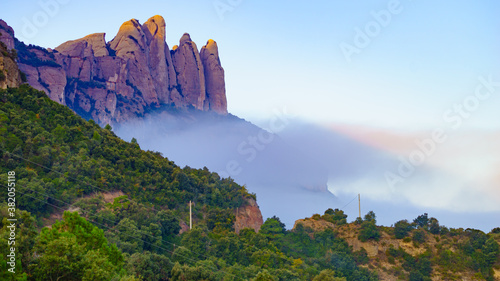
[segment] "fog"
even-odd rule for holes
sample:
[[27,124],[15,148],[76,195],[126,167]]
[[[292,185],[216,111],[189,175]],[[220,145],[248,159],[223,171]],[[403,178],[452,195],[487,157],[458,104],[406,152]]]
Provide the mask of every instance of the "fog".
[[[390,225],[401,219],[412,219],[425,212],[451,227],[469,226],[489,231],[497,222],[483,222],[477,218],[498,216],[498,210],[492,208],[475,211],[462,198],[471,198],[484,205],[484,194],[475,192],[474,188],[447,171],[426,162],[414,167],[402,165],[401,156],[388,149],[383,149],[333,129],[283,116],[264,122],[266,129],[262,129],[244,120],[231,115],[226,116],[196,111],[154,113],[147,117],[116,125],[114,130],[117,135],[128,141],[135,137],[142,149],[158,151],[181,167],[188,166],[195,168],[206,167],[224,177],[230,177],[253,193],[257,193],[257,200],[264,218],[276,215],[291,229],[296,219],[308,217],[315,213],[322,213],[328,208],[344,208],[350,222],[358,216],[357,200],[352,200],[361,192],[362,215],[373,209],[377,213],[379,224]],[[403,181],[390,182],[387,177],[388,172]]]

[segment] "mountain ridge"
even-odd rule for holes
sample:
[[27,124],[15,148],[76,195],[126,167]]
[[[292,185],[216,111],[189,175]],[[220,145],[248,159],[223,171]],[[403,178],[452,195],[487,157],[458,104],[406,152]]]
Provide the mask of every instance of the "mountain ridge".
[[212,111],[222,115],[227,115],[227,102],[225,90],[224,71],[220,63],[217,44],[211,39],[200,49],[202,54],[186,32],[181,39],[178,47],[171,51],[166,41],[166,23],[162,16],[157,15],[150,18],[142,25],[134,18],[122,24],[116,36],[106,43],[105,33],[93,33],[82,38],[65,42],[53,49],[24,44],[15,38],[13,29],[4,22],[0,27],[4,34],[0,39],[5,42],[9,49],[15,48],[19,54],[18,62],[20,70],[26,74],[27,82],[35,88],[44,91],[53,100],[68,107],[86,119],[92,119],[101,125],[120,123],[135,117],[141,117],[149,111],[171,106],[181,108],[192,108],[202,111]]

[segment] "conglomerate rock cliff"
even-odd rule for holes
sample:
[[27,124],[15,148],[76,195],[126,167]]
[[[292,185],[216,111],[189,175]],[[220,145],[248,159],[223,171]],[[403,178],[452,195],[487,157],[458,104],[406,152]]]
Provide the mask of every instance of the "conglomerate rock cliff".
[[80,39],[65,42],[52,50],[31,45],[27,46],[15,39],[13,31],[7,24],[0,25],[0,40],[11,49],[16,48],[19,54],[18,64],[21,71],[26,74],[27,82],[34,87],[45,92],[54,101],[66,105],[85,118],[94,120],[100,124],[119,123],[164,107],[192,108],[204,111],[211,111],[221,114],[227,114],[227,105],[225,92],[224,71],[220,63],[217,45],[212,39],[199,52],[196,45],[187,33],[182,36],[179,45],[170,50],[166,42],[166,25],[164,19],[158,15],[150,18],[142,25],[135,18],[122,24],[116,36],[111,41],[106,42],[104,33],[91,34]]

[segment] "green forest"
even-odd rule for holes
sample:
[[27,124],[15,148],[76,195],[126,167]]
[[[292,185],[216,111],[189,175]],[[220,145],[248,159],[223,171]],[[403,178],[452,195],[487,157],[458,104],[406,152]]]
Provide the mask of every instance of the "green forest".
[[[257,196],[229,178],[223,178],[207,169],[181,168],[158,152],[142,150],[134,139],[128,142],[117,137],[109,125],[103,128],[74,114],[69,108],[52,101],[42,92],[25,85],[0,91],[0,180],[2,184],[0,212],[2,216],[0,228],[0,280],[315,280],[383,280],[388,274],[400,280],[430,280],[434,276],[447,280],[456,280],[465,275],[481,280],[494,280],[494,273],[500,266],[500,227],[487,234],[473,229],[450,229],[439,224],[437,219],[422,215],[411,221],[403,220],[395,223],[392,228],[376,225],[376,216],[372,211],[348,224],[344,211],[328,209],[321,215],[317,214],[288,230],[278,217],[267,218],[258,232],[249,228],[234,232],[235,210]],[[7,187],[9,171],[15,171],[16,273],[8,272],[10,224],[8,220],[10,214]],[[362,247],[356,250],[352,243],[353,239],[364,246],[376,245],[380,250],[371,255]],[[193,202],[193,229],[181,229],[189,220],[189,201]],[[107,197],[110,193],[120,193],[111,199]]]

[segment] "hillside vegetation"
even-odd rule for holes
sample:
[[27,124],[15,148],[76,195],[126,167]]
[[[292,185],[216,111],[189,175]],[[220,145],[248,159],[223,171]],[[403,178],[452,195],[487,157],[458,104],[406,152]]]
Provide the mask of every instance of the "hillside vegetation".
[[500,270],[500,228],[496,228],[487,234],[477,229],[455,229],[440,225],[436,218],[429,218],[427,214],[420,215],[412,221],[402,220],[395,223],[393,227],[376,226],[376,216],[372,211],[365,215],[364,219],[358,218],[355,222],[348,224],[346,220],[347,216],[340,210],[328,209],[323,216],[317,214],[312,217],[297,221],[294,230],[304,230],[312,236],[330,229],[335,232],[338,237],[344,239],[355,252],[359,253],[358,264],[377,273],[381,280],[500,280]]
[[[48,99],[45,94],[23,84],[20,88],[11,88],[0,92],[0,182],[7,183],[7,171],[16,171],[16,216],[21,221],[16,230],[18,236],[17,271],[15,276],[2,269],[2,280],[22,279],[39,280],[191,280],[328,280],[333,277],[351,280],[376,280],[375,274],[357,266],[352,252],[344,241],[336,237],[332,231],[325,232],[321,240],[311,238],[307,233],[287,231],[278,218],[267,220],[258,233],[250,228],[234,233],[234,210],[256,197],[230,179],[224,179],[206,169],[180,168],[157,152],[142,151],[136,141],[126,142],[116,137],[109,126],[101,128],[92,121],[88,122],[74,114],[71,110]],[[1,236],[3,267],[8,250],[7,205],[1,207],[3,216]],[[179,231],[188,220],[188,201],[193,201],[193,217],[195,228],[189,231]],[[104,197],[115,191],[124,194],[109,200]],[[7,188],[0,190],[1,198],[7,198]],[[107,265],[99,270],[95,269],[101,263]],[[54,217],[61,217],[60,221],[54,223]],[[65,210],[75,211],[60,215]]]
[[[235,210],[256,197],[231,179],[225,179],[207,169],[181,168],[157,152],[141,150],[136,141],[126,142],[115,136],[110,126],[102,128],[75,115],[71,110],[48,99],[44,93],[24,85],[0,91],[0,179],[2,183],[0,211],[2,218],[0,226],[0,280],[290,280],[356,280],[459,280],[463,276],[483,280],[494,280],[494,271],[499,265],[499,228],[487,234],[477,230],[449,229],[440,225],[435,219],[423,215],[412,222],[400,221],[390,228],[377,226],[375,214],[371,212],[350,225],[342,211],[329,209],[324,214],[298,221],[292,230],[287,230],[278,217],[268,218],[258,232],[250,228],[235,232]],[[9,237],[11,233],[7,219],[12,205],[7,205],[7,174],[10,170],[16,173],[16,274],[8,272]],[[189,201],[192,201],[194,228],[189,230]]]

